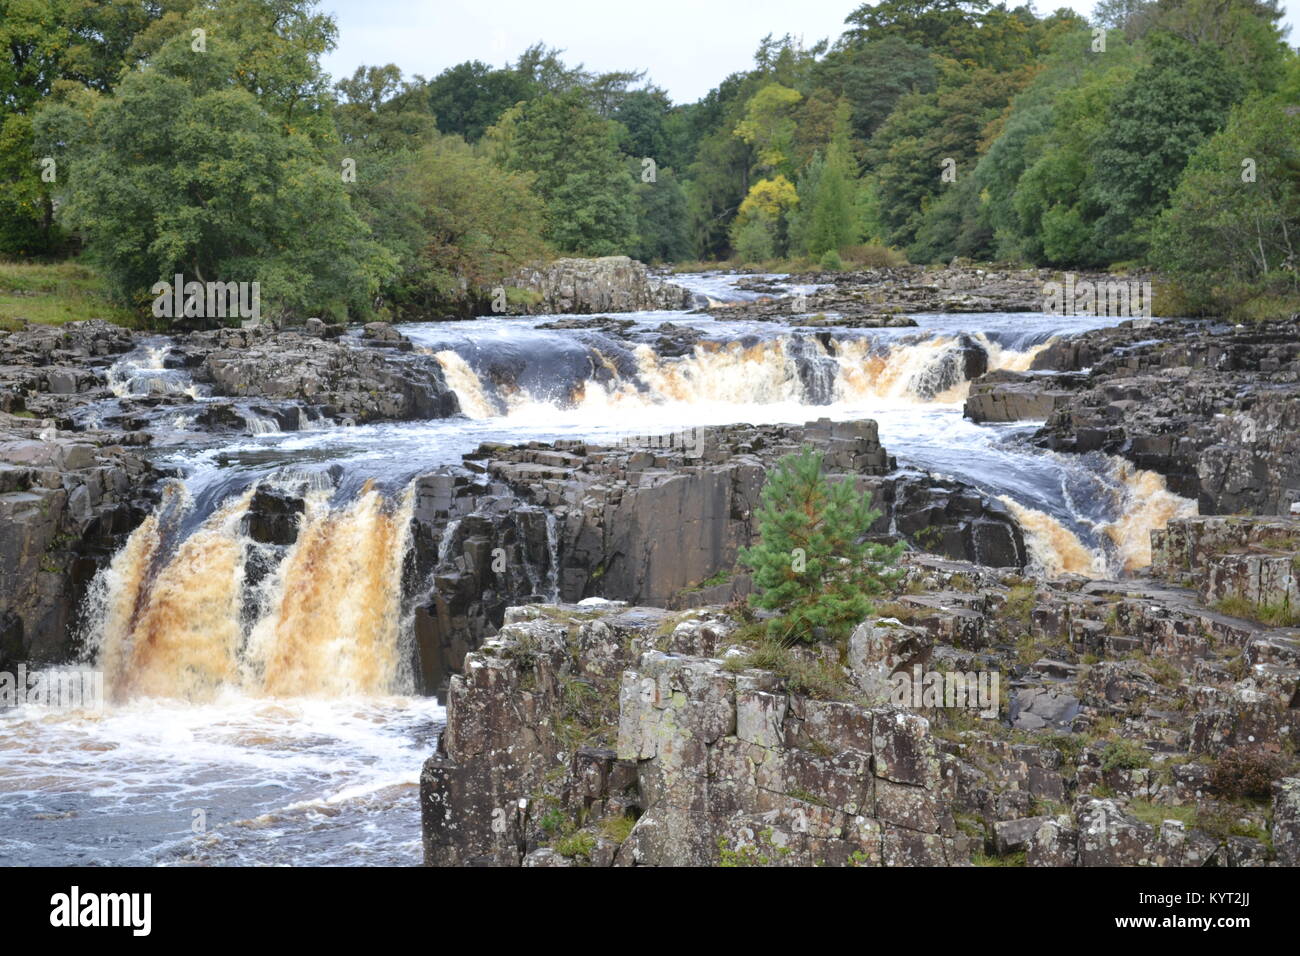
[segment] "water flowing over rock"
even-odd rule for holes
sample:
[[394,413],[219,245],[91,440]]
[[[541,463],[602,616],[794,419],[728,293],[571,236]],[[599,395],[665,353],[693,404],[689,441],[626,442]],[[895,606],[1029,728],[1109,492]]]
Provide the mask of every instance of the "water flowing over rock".
[[369,325],[364,341],[387,349],[356,348],[345,341],[328,341],[293,332],[267,333],[259,329],[193,333],[182,346],[193,357],[203,354],[195,375],[196,381],[211,383],[217,395],[294,400],[314,406],[329,418],[355,423],[443,418],[461,411],[455,393],[448,387],[442,366],[433,356],[408,353],[412,345],[389,326],[386,331]]
[[[1037,355],[1034,367],[1088,373],[1081,383],[1077,377],[1045,377],[1034,382],[1040,389],[1032,407],[1053,404],[1047,423],[1036,439],[1043,447],[1078,453],[1098,450],[1125,457],[1139,467],[1165,475],[1173,492],[1198,500],[1202,514],[1262,513],[1284,515],[1300,504],[1300,318],[1250,327],[1198,322],[1135,320],[1115,329],[1090,332]],[[969,413],[984,414],[982,401],[967,407]],[[1060,400],[1053,394],[1065,386],[1071,393]]]
[[[1012,568],[1024,568],[1029,556],[1022,533],[1005,506],[965,485],[916,473],[889,475],[893,463],[877,439],[875,422],[818,422],[797,426],[719,426],[683,435],[644,439],[609,448],[577,441],[521,447],[485,446],[465,459],[473,475],[438,473],[416,480],[415,530],[417,577],[430,582],[428,602],[416,605],[415,625],[426,687],[438,687],[464,656],[499,624],[507,606],[528,599],[545,600],[546,580],[554,580],[561,602],[596,597],[654,606],[683,606],[704,596],[721,603],[748,592],[748,576],[735,568],[740,549],[752,543],[766,473],[781,456],[809,447],[823,451],[828,474],[847,477],[871,493],[880,516],[871,533],[888,540],[891,529],[928,550]],[[705,585],[721,573],[724,582]]]

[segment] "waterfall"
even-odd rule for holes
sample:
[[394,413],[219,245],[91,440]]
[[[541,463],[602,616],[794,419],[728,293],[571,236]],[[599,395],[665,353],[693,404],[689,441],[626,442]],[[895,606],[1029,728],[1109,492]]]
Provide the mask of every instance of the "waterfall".
[[[411,491],[390,502],[369,486],[351,504],[331,508],[327,493],[309,493],[298,536],[272,571],[250,589],[246,576],[248,557],[260,548],[241,529],[255,489],[231,498],[178,544],[171,543],[185,508],[166,503],[134,532],[92,588],[89,643],[105,673],[106,690],[115,701],[139,696],[210,699],[225,687],[270,696],[329,696],[412,691],[409,638],[401,626],[402,568],[410,543]],[[243,612],[247,605],[257,611],[249,622]]]
[[450,556],[450,552],[454,542],[455,535],[461,523],[461,519],[453,519],[448,522],[441,534],[437,548],[437,566],[441,567],[446,564]]
[[[1149,566],[1151,562],[1151,531],[1165,527],[1172,518],[1197,514],[1197,503],[1168,491],[1165,479],[1157,473],[1136,468],[1122,459],[1110,458],[1108,466],[1113,483],[1111,511],[1118,516],[1108,521],[1097,522],[1078,517],[1079,524],[1089,524],[1111,548],[1090,548],[1062,521],[1040,510],[1026,506],[1005,495],[998,497],[1012,513],[1023,530],[1034,570],[1050,577],[1070,573],[1091,577],[1112,577]],[[1065,496],[1073,511],[1074,506],[1067,491]]]
[[547,586],[547,601],[552,604],[559,603],[559,569],[557,520],[554,511],[546,510],[546,524],[548,555]]
[[[772,405],[784,403],[815,406],[885,399],[900,402],[954,404],[965,400],[968,384],[963,366],[965,354],[983,351],[990,369],[1027,370],[1046,342],[1019,350],[1003,347],[982,333],[951,335],[916,333],[904,338],[876,339],[866,336],[834,338],[794,333],[765,339],[724,342],[708,340],[697,343],[686,356],[663,356],[647,343],[632,346],[630,368],[624,368],[596,345],[588,345],[587,376],[566,386],[553,380],[531,390],[516,383],[510,388],[497,387],[474,366],[484,360],[479,349],[466,349],[467,355],[448,348],[433,352],[468,416],[480,420],[503,414],[508,418],[536,417],[563,407],[596,416],[668,404]],[[540,364],[541,354],[530,356]]]
[[281,430],[279,424],[274,420],[251,411],[244,410],[240,413],[245,422],[249,435],[259,435],[272,434]]

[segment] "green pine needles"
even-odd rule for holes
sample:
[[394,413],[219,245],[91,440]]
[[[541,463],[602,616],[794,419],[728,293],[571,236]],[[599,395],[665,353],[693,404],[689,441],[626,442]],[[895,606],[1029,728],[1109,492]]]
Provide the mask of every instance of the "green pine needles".
[[898,579],[899,572],[892,568],[904,545],[884,545],[864,540],[880,512],[872,510],[869,494],[857,492],[851,478],[833,484],[822,475],[822,454],[806,448],[798,454],[781,458],[762,492],[763,506],[759,513],[759,542],[741,552],[740,561],[752,571],[757,592],[750,600],[755,606],[780,613],[769,625],[770,636],[787,643],[837,639],[875,612],[871,600]]

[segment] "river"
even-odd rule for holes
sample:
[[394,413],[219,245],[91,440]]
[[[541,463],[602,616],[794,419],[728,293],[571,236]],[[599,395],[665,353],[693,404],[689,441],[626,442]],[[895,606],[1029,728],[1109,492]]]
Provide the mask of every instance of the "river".
[[[1167,492],[1159,478],[1100,455],[1062,457],[1027,444],[1035,424],[977,425],[964,419],[960,350],[974,342],[989,355],[989,367],[1023,371],[1049,340],[1119,320],[1030,314],[916,315],[917,328],[799,331],[797,324],[726,320],[706,314],[655,312],[616,316],[632,323],[620,336],[593,329],[544,329],[556,316],[405,325],[399,330],[440,361],[465,414],[452,419],[336,428],[307,420],[288,433],[242,402],[247,434],[220,437],[193,429],[194,411],[210,398],[167,358],[169,343],[160,337],[120,360],[110,376],[119,395],[177,396],[150,414],[157,463],[183,474],[154,518],[137,531],[91,590],[86,640],[108,681],[111,701],[100,711],[56,711],[30,705],[0,712],[0,864],[409,865],[420,862],[417,776],[446,715],[435,699],[414,695],[401,581],[411,479],[436,468],[453,468],[482,441],[617,440],[713,424],[873,419],[899,466],[961,479],[1004,501],[1021,522],[1037,572],[1114,576],[1149,562],[1148,531],[1196,506]],[[239,531],[241,511],[257,484],[282,482],[314,488],[297,546],[251,593],[243,571],[252,549]],[[751,299],[731,275],[677,276],[675,280],[716,301]],[[652,347],[664,322],[699,330],[699,342],[669,357]],[[179,540],[166,539],[168,509],[179,515]],[[91,408],[84,423],[110,410]]]

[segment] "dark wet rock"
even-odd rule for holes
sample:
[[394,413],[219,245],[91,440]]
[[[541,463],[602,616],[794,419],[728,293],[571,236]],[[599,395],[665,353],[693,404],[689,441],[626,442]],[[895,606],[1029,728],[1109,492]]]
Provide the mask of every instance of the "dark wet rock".
[[305,510],[305,503],[301,497],[266,487],[259,487],[252,496],[243,520],[243,531],[252,540],[260,544],[288,545],[297,540],[299,521]]
[[69,433],[23,419],[0,415],[0,622],[4,623],[0,646],[0,671],[13,661],[62,662],[76,650],[78,613],[93,575],[104,566],[154,505],[146,490],[157,474],[124,440],[130,437],[110,432]]
[[889,314],[834,315],[830,316],[819,314],[810,318],[796,320],[799,327],[816,328],[851,328],[855,329],[917,327],[917,322],[909,316]]
[[1029,560],[1022,530],[1003,503],[982,494],[960,482],[928,476],[902,475],[883,490],[882,502],[887,503],[897,532],[923,550],[953,558],[969,560],[994,567],[1023,568]]
[[196,381],[210,384],[217,395],[298,401],[319,408],[334,421],[358,423],[443,418],[459,413],[459,402],[447,383],[441,366],[431,354],[404,354],[389,337],[396,332],[380,322],[368,341],[384,345],[383,349],[357,346],[345,341],[325,341],[293,332],[269,333],[262,329],[232,330],[191,334],[184,343],[189,351],[206,353],[195,375]]
[[1062,386],[1068,382],[1079,383],[1078,377],[1030,375],[998,369],[972,381],[964,409],[965,416],[976,422],[1007,422],[1031,420],[1046,420],[1057,407],[1069,401],[1073,394],[1071,390]]
[[740,549],[752,543],[766,473],[779,458],[807,445],[822,451],[830,474],[850,477],[872,493],[881,516],[872,532],[888,540],[891,526],[919,548],[1020,569],[1028,559],[1021,531],[1002,505],[964,485],[917,474],[888,475],[894,463],[879,443],[875,423],[818,421],[799,426],[722,426],[608,448],[579,442],[483,447],[465,459],[466,472],[425,475],[416,483],[416,575],[431,596],[417,605],[416,628],[427,686],[435,687],[500,621],[506,607],[528,599],[574,601],[595,597],[654,606],[687,607],[707,601],[720,604],[749,593],[750,579],[736,567]]
[[547,330],[571,331],[575,330],[603,332],[609,334],[621,334],[634,327],[636,323],[632,320],[621,319],[613,319],[607,316],[601,316],[590,318],[565,318],[539,324],[537,328]]
[[1166,476],[1170,490],[1198,501],[1201,514],[1286,514],[1300,507],[1300,318],[1243,327],[1201,322],[1134,320],[1118,328],[1090,332],[1037,356],[1035,367],[1073,371],[1088,368],[1088,379],[1065,401],[1058,401],[1035,441],[1044,447],[1067,452],[1100,451],[1124,457],[1137,466]]

